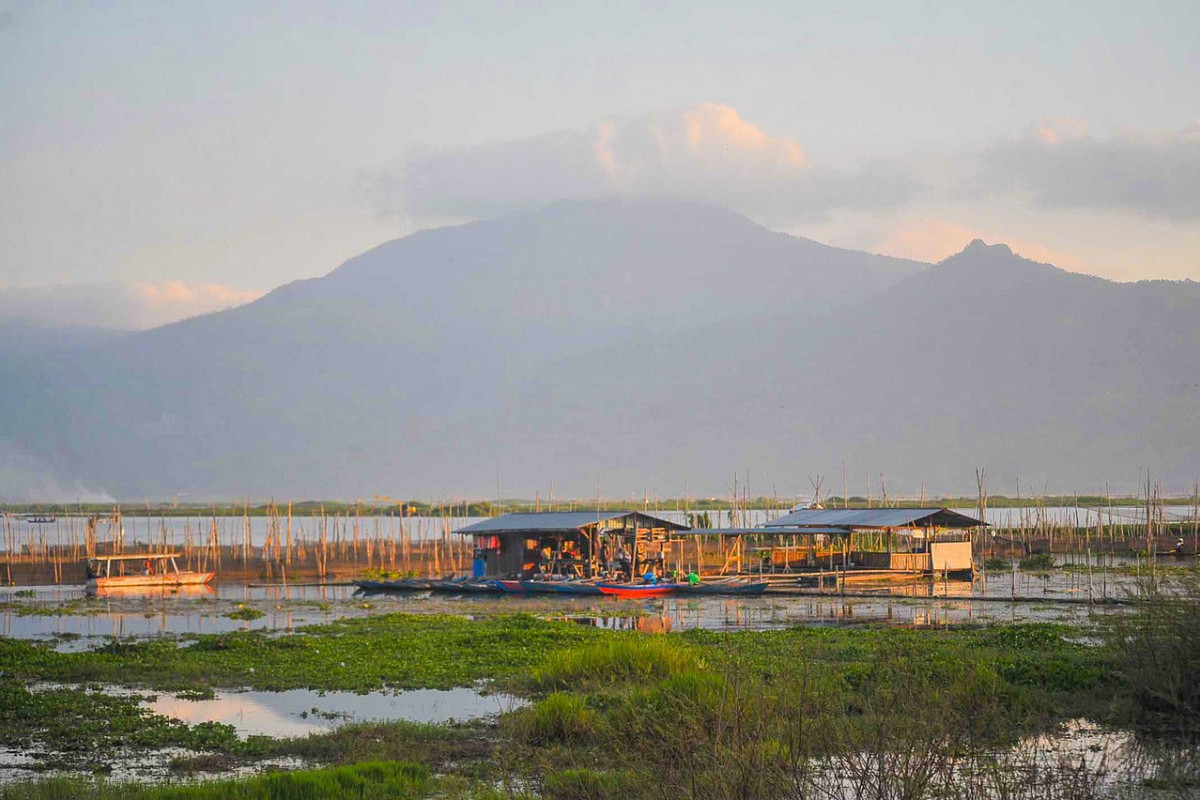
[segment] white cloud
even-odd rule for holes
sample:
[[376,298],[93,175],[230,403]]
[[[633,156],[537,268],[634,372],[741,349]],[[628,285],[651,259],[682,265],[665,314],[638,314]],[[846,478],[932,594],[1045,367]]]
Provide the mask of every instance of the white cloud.
[[247,303],[261,296],[262,292],[233,289],[222,285],[166,281],[158,283],[59,284],[32,286],[0,286],[0,319],[25,319],[48,325],[90,326],[126,330],[140,330]]
[[1082,123],[1068,119],[1043,122],[1023,138],[998,144],[982,152],[982,171],[967,187],[970,192],[1017,192],[1041,207],[1127,210],[1146,217],[1179,221],[1200,219],[1200,121],[1180,131],[1168,132],[1127,129],[1103,138],[1090,133]]
[[360,175],[360,184],[379,209],[419,220],[485,217],[568,198],[578,199],[611,196],[650,197],[714,202],[754,216],[763,221],[780,224],[821,217],[836,208],[888,208],[907,201],[917,188],[911,178],[883,164],[872,164],[852,174],[814,166],[795,138],[771,135],[745,119],[732,106],[702,104],[627,120],[599,122],[585,131],[561,131],[527,139],[468,148],[412,153],[390,169]]

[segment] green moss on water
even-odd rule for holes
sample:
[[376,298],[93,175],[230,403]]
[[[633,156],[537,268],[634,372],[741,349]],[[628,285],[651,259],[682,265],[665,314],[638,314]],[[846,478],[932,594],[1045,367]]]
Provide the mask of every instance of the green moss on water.
[[414,764],[390,762],[376,762],[326,769],[273,773],[240,780],[220,781],[191,785],[162,786],[60,778],[0,788],[0,800],[72,800],[76,798],[88,798],[92,800],[236,800],[370,800],[407,800],[427,797],[437,786],[426,767]]
[[236,609],[221,616],[233,620],[252,621],[262,618],[266,616],[265,612],[257,609],[240,604]]
[[116,696],[86,688],[57,687],[34,691],[6,679],[0,683],[0,745],[20,749],[49,748],[59,752],[84,756],[117,748],[152,749],[167,747],[180,747],[203,751],[245,751],[245,743],[239,740],[231,726],[214,723],[204,723],[192,726],[154,714],[139,706],[138,697]]
[[64,654],[33,642],[0,638],[0,672],[26,680],[111,683],[172,690],[209,686],[280,690],[300,688],[360,691],[427,688],[445,689],[508,676],[540,663],[550,653],[597,637],[602,633],[567,623],[543,621],[527,615],[514,615],[478,622],[456,616],[394,614],[344,620],[301,629],[296,635],[280,636],[261,630],[186,637],[193,644],[180,648],[173,639],[115,640],[92,651]]

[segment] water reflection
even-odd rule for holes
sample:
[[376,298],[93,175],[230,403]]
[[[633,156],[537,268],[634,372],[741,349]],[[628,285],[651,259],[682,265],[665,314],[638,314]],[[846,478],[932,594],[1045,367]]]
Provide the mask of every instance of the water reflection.
[[449,690],[413,690],[394,693],[380,692],[357,694],[352,692],[295,690],[275,692],[217,692],[215,698],[195,701],[167,695],[150,696],[142,703],[152,712],[177,719],[192,725],[203,722],[214,722],[232,725],[240,736],[263,735],[278,737],[301,736],[333,728],[347,722],[402,720],[426,723],[446,723],[496,715],[524,704],[521,699],[505,694],[484,695],[472,689],[460,688]]
[[679,596],[639,600],[604,597],[463,595],[424,592],[356,596],[352,585],[268,586],[227,582],[217,585],[212,593],[201,589],[113,594],[89,599],[80,588],[56,587],[0,593],[0,635],[8,637],[70,639],[62,649],[77,649],[98,638],[220,633],[257,629],[289,632],[300,626],[385,613],[447,614],[480,617],[519,611],[550,618],[626,620],[598,625],[657,631],[696,628],[723,630],[759,630],[794,626],[867,623],[931,626],[1000,621],[1086,621],[1094,614],[1121,610],[1087,604],[1087,599],[1124,598],[1137,582],[1134,575],[1108,575],[1102,584],[1080,571],[1057,570],[1046,574],[1015,572],[981,574],[974,582],[937,580],[906,583],[849,583],[845,593],[799,591],[753,597]]

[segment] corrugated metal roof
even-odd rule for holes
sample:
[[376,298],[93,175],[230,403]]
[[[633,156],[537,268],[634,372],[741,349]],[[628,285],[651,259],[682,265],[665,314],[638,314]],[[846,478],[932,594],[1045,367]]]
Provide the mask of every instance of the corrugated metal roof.
[[485,520],[459,529],[456,533],[467,534],[493,534],[507,532],[563,533],[576,531],[589,525],[634,516],[657,527],[679,530],[686,530],[686,526],[634,511],[579,511],[575,512],[536,512],[514,513]]
[[782,528],[766,528],[762,527],[746,528],[724,528],[694,529],[687,531],[687,535],[700,536],[706,535],[719,536],[739,536],[743,535],[766,536],[797,534],[827,534],[844,535],[849,532],[849,528],[833,527],[797,527],[793,526]]
[[892,509],[801,509],[766,523],[765,527],[794,527],[831,526],[845,528],[947,527],[952,528],[963,528],[983,525],[979,520],[948,509],[940,508],[896,508]]

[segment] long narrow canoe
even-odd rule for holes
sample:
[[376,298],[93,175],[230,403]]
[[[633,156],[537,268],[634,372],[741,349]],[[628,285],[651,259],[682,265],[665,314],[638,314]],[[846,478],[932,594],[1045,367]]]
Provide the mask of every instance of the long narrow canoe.
[[743,596],[764,594],[769,584],[765,582],[748,583],[747,582],[723,582],[701,583],[694,585],[685,585],[682,589],[683,594],[710,595],[730,595]]
[[581,595],[598,595],[602,593],[595,583],[577,580],[564,580],[560,581],[521,581],[522,587],[529,593],[543,593]]
[[490,583],[504,593],[525,594],[525,589],[522,585],[522,582],[518,580],[495,580]]
[[430,588],[436,591],[443,592],[469,593],[498,592],[497,588],[492,585],[493,581],[480,581],[476,579],[464,578],[451,579],[430,580]]
[[495,586],[493,581],[482,581],[474,580],[460,584],[458,590],[467,593],[496,593],[502,591]]
[[674,593],[685,587],[686,584],[669,583],[649,584],[621,584],[597,583],[597,587],[603,594],[629,598],[652,597],[667,595]]
[[394,580],[362,580],[354,581],[354,585],[364,591],[389,592],[404,591],[413,591],[430,590],[431,582],[423,579],[405,578]]

